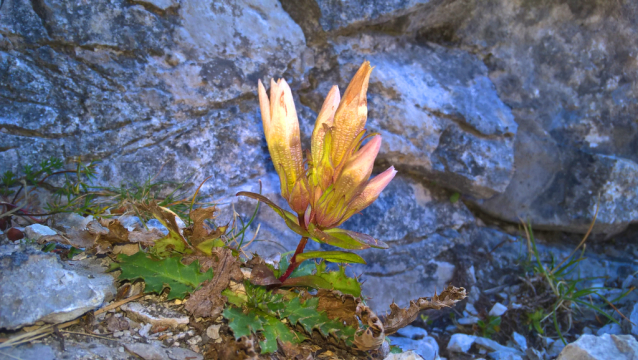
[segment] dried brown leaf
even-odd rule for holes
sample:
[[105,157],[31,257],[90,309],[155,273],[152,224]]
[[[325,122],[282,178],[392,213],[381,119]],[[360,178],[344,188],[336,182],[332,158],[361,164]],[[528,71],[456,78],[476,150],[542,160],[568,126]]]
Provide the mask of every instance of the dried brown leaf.
[[318,289],[317,296],[319,299],[317,309],[319,312],[324,311],[329,318],[334,320],[337,319],[345,322],[349,326],[358,327],[358,321],[356,317],[356,309],[361,300],[351,295],[343,294],[339,291],[322,289]]
[[266,286],[271,285],[277,285],[282,284],[275,276],[272,270],[264,264],[259,264],[254,266],[251,273],[250,282],[254,285]]
[[220,293],[229,286],[231,278],[243,279],[238,260],[229,249],[217,248],[218,261],[213,270],[214,275],[213,279],[205,282],[201,288],[192,293],[185,306],[186,310],[193,314],[196,317],[210,317],[215,318],[220,315],[228,299]]
[[141,211],[145,212],[152,213],[155,218],[166,227],[173,236],[182,240],[186,246],[190,248],[190,246],[180,231],[177,221],[178,215],[173,212],[169,209],[158,205],[154,202],[147,204],[140,204],[136,205]]
[[440,295],[435,294],[431,299],[424,297],[414,301],[410,301],[410,305],[407,309],[403,309],[394,303],[390,304],[391,312],[385,319],[383,323],[386,335],[390,335],[413,322],[421,311],[429,309],[439,310],[445,307],[450,307],[462,300],[466,297],[466,290],[463,288],[459,288],[449,285]]
[[112,250],[113,254],[123,254],[129,256],[131,256],[139,252],[139,245],[137,244],[126,244],[122,245],[115,245]]
[[[103,218],[99,220],[99,224],[95,224],[98,222],[90,222],[87,226],[87,231],[92,234],[99,236],[98,240],[104,240],[108,241],[112,243],[116,243],[129,242],[128,235],[129,237],[129,231],[116,219],[109,219]],[[105,233],[104,228],[108,229]],[[98,225],[102,225],[99,228]]]
[[356,309],[357,316],[361,319],[362,322],[367,324],[369,326],[362,332],[355,334],[354,344],[356,348],[363,351],[376,350],[382,345],[385,339],[384,325],[379,318],[370,308],[359,302]]
[[193,225],[184,230],[184,234],[191,242],[195,246],[207,240],[218,238],[225,233],[225,227],[220,227],[214,230],[211,229],[205,222],[206,220],[215,218],[216,207],[212,206],[213,207],[201,208],[197,208],[190,213],[190,216],[193,221]]

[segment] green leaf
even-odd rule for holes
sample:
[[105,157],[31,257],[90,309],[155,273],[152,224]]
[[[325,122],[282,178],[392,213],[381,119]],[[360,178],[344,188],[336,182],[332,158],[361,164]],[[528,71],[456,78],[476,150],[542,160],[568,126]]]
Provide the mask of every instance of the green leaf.
[[[289,278],[311,275],[316,270],[316,266],[315,262],[308,261],[304,261],[291,274]],[[288,270],[290,255],[294,252],[290,251],[281,255],[281,259],[279,263],[279,269],[274,269],[275,276],[278,278]]]
[[356,278],[348,277],[345,273],[345,267],[339,266],[339,271],[325,271],[326,267],[326,262],[322,262],[317,265],[317,273],[314,275],[303,276],[294,278],[289,278],[281,285],[285,287],[304,286],[315,288],[321,288],[333,290],[338,290],[343,293],[350,294],[356,297],[361,296],[361,285]]
[[310,259],[314,259],[321,258],[327,261],[342,263],[353,263],[366,264],[365,260],[355,253],[339,251],[309,251],[296,256],[297,261],[304,261]]
[[222,314],[229,322],[229,326],[237,340],[243,336],[248,336],[252,333],[256,333],[258,331],[263,330],[263,319],[259,316],[251,311],[244,313],[241,308],[231,307],[227,307]]
[[450,196],[450,202],[452,203],[456,203],[460,198],[460,193],[456,192],[454,193]]
[[236,306],[240,307],[245,304],[247,300],[246,296],[239,293],[235,293],[229,289],[226,289],[222,291],[222,295],[226,296],[227,298],[228,303],[230,303]]
[[201,273],[199,269],[199,263],[196,261],[187,266],[181,263],[179,258],[175,257],[155,260],[148,257],[141,251],[131,256],[121,254],[117,256],[118,262],[113,264],[111,270],[120,269],[122,272],[119,278],[128,280],[143,279],[146,284],[145,291],[160,293],[166,285],[170,290],[168,296],[168,300],[178,299],[183,299],[188,293],[193,291],[203,282],[213,278],[213,273],[211,268],[205,273]]
[[279,338],[280,342],[297,344],[302,342],[306,337],[289,329],[287,326],[278,319],[270,316],[266,316],[266,322],[264,323],[262,335],[264,336],[264,340],[260,341],[261,353],[272,353],[277,351],[277,341]]
[[290,301],[282,312],[280,316],[288,319],[293,324],[298,324],[302,326],[307,333],[312,334],[312,330],[317,330],[325,337],[332,335],[339,339],[344,340],[348,346],[352,343],[356,329],[348,326],[337,320],[330,319],[325,312],[320,312],[317,310],[318,298],[311,298],[303,303],[298,297]]
[[[304,335],[296,333],[283,323],[276,317],[265,314],[258,314],[251,310],[244,312],[242,309],[234,307],[224,309],[223,316],[229,320],[229,325],[236,339],[255,333],[260,331],[265,340],[260,341],[261,353],[274,353],[277,349],[277,340],[297,344],[306,339]],[[280,297],[279,301],[284,299]]]
[[330,245],[346,249],[359,250],[366,249],[372,247],[384,249],[388,249],[388,245],[376,239],[369,235],[347,230],[335,228],[336,229],[320,230],[313,226],[309,226],[309,231],[313,240],[322,243],[326,243]]
[[212,248],[225,246],[225,245],[224,241],[219,238],[214,238],[216,239],[210,239],[203,242],[197,245],[197,249],[210,256],[212,253]]
[[264,203],[273,209],[279,216],[283,218],[287,226],[296,233],[302,236],[306,237],[310,237],[310,234],[300,226],[297,216],[290,212],[286,211],[264,196],[255,193],[242,191],[237,193],[236,196],[244,196],[252,198]]

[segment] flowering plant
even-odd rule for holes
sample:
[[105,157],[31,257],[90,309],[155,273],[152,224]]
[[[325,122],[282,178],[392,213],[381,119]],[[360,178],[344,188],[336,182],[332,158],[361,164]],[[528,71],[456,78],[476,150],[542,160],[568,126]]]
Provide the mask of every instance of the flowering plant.
[[333,86],[328,94],[318,115],[311,139],[311,150],[307,154],[307,168],[304,163],[301,145],[298,119],[291,90],[285,80],[271,81],[270,99],[263,84],[259,81],[258,90],[263,126],[270,154],[280,179],[282,196],[286,199],[294,214],[281,208],[265,197],[251,192],[241,192],[237,194],[254,198],[268,205],[282,217],[290,229],[300,235],[301,239],[286,271],[278,280],[283,283],[304,260],[317,258],[344,263],[366,263],[361,257],[351,252],[333,251],[314,251],[302,253],[309,239],[346,249],[387,248],[386,244],[368,235],[337,228],[342,223],[371,204],[394,177],[396,173],[393,166],[370,180],[374,162],[381,145],[381,136],[373,134],[365,136],[365,125],[367,118],[367,105],[366,94],[372,69],[366,60],[361,66],[347,88],[342,100],[337,86]]

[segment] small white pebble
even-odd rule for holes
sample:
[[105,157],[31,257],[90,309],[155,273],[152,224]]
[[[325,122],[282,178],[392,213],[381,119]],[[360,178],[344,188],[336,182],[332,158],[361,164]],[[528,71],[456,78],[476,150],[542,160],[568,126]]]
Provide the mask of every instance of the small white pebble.
[[113,337],[118,338],[123,336],[125,334],[121,331],[117,331],[113,333]]
[[118,350],[120,353],[124,353],[125,352],[124,347],[119,347]]
[[191,336],[195,336],[196,333],[194,329],[193,331],[192,329],[188,331],[187,334],[187,335],[193,337]]
[[498,303],[495,303],[489,313],[490,316],[500,316],[504,314],[508,309],[505,305],[502,304],[497,302]]
[[221,325],[212,325],[208,327],[206,331],[206,334],[210,339],[215,340],[219,339],[220,338],[219,331],[221,327]]

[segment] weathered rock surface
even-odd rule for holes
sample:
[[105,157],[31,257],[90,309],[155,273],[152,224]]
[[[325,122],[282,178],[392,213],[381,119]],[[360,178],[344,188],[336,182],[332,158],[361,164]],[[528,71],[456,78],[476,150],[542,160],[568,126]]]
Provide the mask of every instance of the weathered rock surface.
[[638,343],[634,337],[630,335],[613,335],[605,334],[601,336],[587,335],[583,335],[576,341],[567,345],[561,352],[556,360],[600,360],[607,359],[628,360],[638,358]]
[[[242,111],[236,105],[220,108],[224,102],[253,93],[257,79],[267,80],[288,71],[299,72],[305,46],[303,33],[276,1],[235,1],[210,5],[195,1],[185,1],[165,9],[143,2],[131,6],[127,1],[78,3],[44,1],[33,7],[27,2],[10,0],[4,3],[0,21],[0,32],[3,36],[0,51],[1,132],[0,171],[12,170],[18,172],[21,164],[37,164],[43,156],[53,155],[66,159],[77,156],[106,159],[119,158],[104,169],[102,179],[117,183],[121,180],[142,182],[151,177],[166,163],[163,179],[180,181],[201,169],[205,178],[212,171],[220,175],[208,187],[226,190],[239,173],[241,182],[254,175],[254,161],[264,159],[252,151],[260,152],[261,130],[254,113],[257,107],[254,101]],[[232,154],[239,146],[243,151]],[[235,165],[246,164],[243,170]]]
[[439,254],[467,241],[457,230],[474,222],[474,218],[462,202],[451,203],[446,192],[436,188],[431,188],[409,178],[397,177],[371,206],[344,223],[344,228],[367,233],[389,244],[388,250],[372,249],[364,250],[358,253],[366,260],[367,265],[354,265],[348,268],[355,274],[362,274],[365,281],[364,292],[373,297],[368,302],[375,312],[382,313],[387,311],[393,300],[400,306],[407,306],[409,301],[420,297],[433,295],[435,290],[445,288],[454,274],[455,266],[447,262],[434,260]]
[[0,309],[0,328],[15,329],[41,321],[52,323],[60,323],[75,319],[88,311],[96,309],[114,296],[116,290],[113,284],[113,277],[102,272],[84,268],[79,265],[63,264],[56,254],[45,253],[29,248],[22,248],[14,246],[2,246],[0,250]]
[[[369,114],[367,128],[383,135],[383,142],[378,161],[393,165],[400,170],[423,176],[466,194],[479,198],[487,198],[504,191],[509,183],[513,172],[514,152],[513,144],[517,126],[509,108],[501,102],[492,83],[487,76],[488,70],[478,58],[463,51],[447,49],[439,46],[420,46],[388,36],[363,35],[337,38],[332,45],[338,56],[339,83],[345,86],[362,61],[369,60],[376,67],[371,76],[368,98]],[[325,95],[334,82],[331,78],[313,92],[302,97],[302,102],[311,104],[314,110],[319,111]]]
[[403,28],[413,32],[416,38],[472,50],[483,58],[501,99],[510,107],[520,127],[516,140],[515,175],[505,193],[480,204],[481,208],[500,218],[515,221],[518,216],[528,219],[536,226],[584,233],[592,220],[598,193],[601,207],[594,232],[612,234],[622,230],[628,223],[636,221],[637,189],[636,183],[638,128],[634,119],[638,104],[638,92],[633,85],[638,78],[633,51],[637,44],[638,27],[635,20],[638,10],[636,3],[584,1],[535,2],[498,0],[487,3],[471,0],[444,3],[434,11],[423,12],[403,21]]

